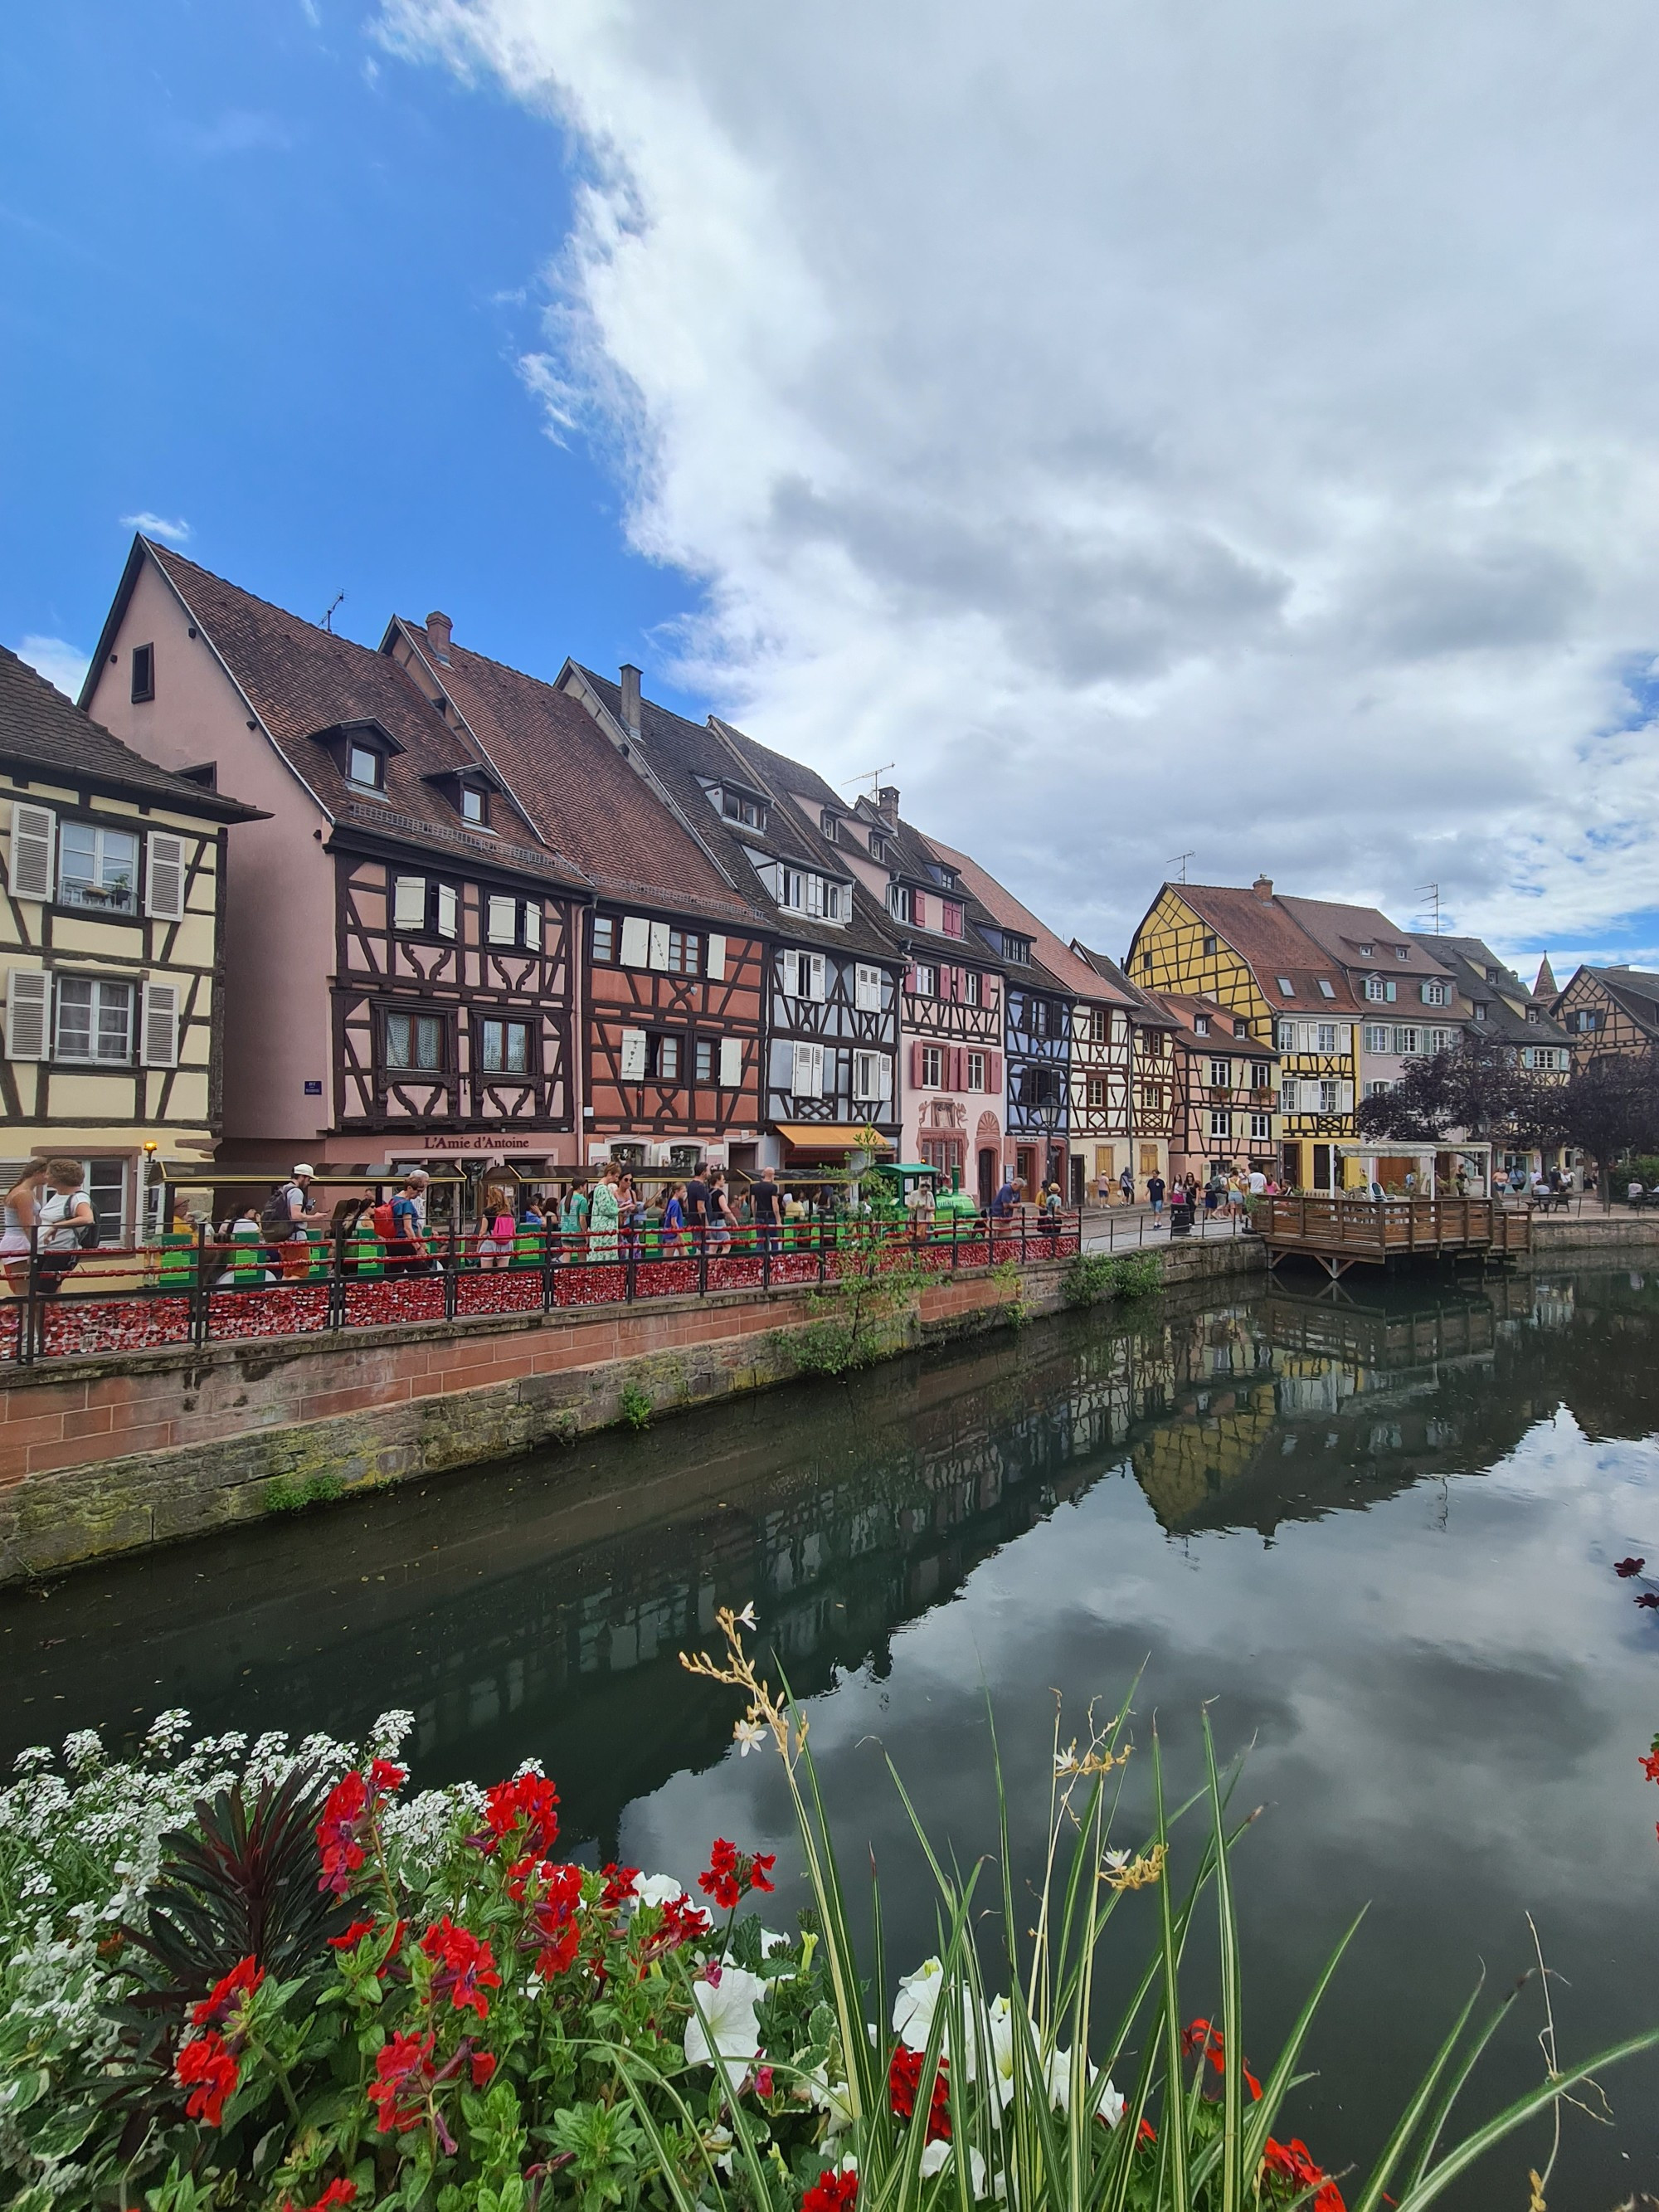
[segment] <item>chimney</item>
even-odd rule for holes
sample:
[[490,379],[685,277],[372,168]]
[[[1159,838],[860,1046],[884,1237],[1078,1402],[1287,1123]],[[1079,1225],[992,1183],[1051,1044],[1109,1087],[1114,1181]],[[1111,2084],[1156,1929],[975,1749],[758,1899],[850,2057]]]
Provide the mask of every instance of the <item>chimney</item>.
[[891,828],[896,830],[899,825],[899,811],[900,792],[896,787],[887,786],[879,787],[877,796],[877,807],[878,811]]
[[1273,894],[1273,880],[1260,873],[1252,884],[1253,892],[1257,898],[1264,902],[1271,902]]
[[631,737],[637,738],[641,733],[641,670],[632,664],[623,664],[620,670],[621,716],[625,727]]
[[434,611],[426,617],[426,629],[435,658],[443,665],[448,665],[452,633],[452,620],[447,614]]

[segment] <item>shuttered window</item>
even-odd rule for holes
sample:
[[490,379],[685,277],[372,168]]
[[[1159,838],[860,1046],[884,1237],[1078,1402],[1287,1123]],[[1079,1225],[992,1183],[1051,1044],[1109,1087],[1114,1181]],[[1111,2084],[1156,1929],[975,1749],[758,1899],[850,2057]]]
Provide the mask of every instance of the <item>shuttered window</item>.
[[185,847],[182,836],[152,831],[146,839],[147,871],[145,912],[153,919],[178,920],[185,915]]
[[726,940],[723,934],[714,933],[708,936],[707,973],[709,981],[724,981],[726,961]]
[[540,906],[532,902],[526,904],[524,910],[524,940],[526,947],[532,951],[539,951],[542,946],[543,931],[543,914]]
[[624,1080],[641,1080],[645,1077],[647,1056],[647,1035],[642,1029],[624,1029],[621,1034],[620,1074]]
[[882,972],[879,968],[860,963],[856,967],[855,981],[855,1006],[859,1011],[880,1012],[882,1006]]
[[665,972],[668,967],[669,926],[665,922],[653,921],[649,925],[648,963],[653,969]]
[[9,884],[13,897],[44,902],[51,900],[53,891],[56,818],[52,810],[13,802]]
[[490,894],[487,902],[487,939],[491,945],[511,945],[516,943],[518,902],[514,897]]
[[724,1038],[720,1041],[720,1085],[725,1088],[740,1088],[743,1079],[743,1046],[740,1039]]
[[423,877],[399,875],[394,879],[393,927],[400,930],[419,930],[424,927],[426,906],[426,880]]
[[626,916],[623,921],[621,937],[621,962],[626,966],[642,968],[648,964],[649,925],[642,916]]
[[822,1045],[797,1042],[793,1048],[793,1090],[797,1097],[816,1098],[823,1097],[823,1050]]
[[39,1060],[46,1057],[49,994],[48,977],[40,970],[13,969],[9,972],[5,1033],[7,1058],[15,1061]]
[[453,939],[457,933],[457,894],[453,886],[441,883],[436,886],[435,915],[436,933],[444,938]]
[[149,981],[143,988],[141,1033],[143,1065],[152,1067],[171,1067],[178,1064],[179,987],[170,982]]

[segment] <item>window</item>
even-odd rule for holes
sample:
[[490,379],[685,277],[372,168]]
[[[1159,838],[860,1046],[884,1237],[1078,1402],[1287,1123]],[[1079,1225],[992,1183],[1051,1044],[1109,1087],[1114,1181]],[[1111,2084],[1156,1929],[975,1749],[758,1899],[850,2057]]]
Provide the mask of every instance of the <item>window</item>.
[[1432,1006],[1444,1006],[1449,1003],[1449,987],[1443,981],[1430,981],[1425,982],[1421,988],[1422,1003]]
[[940,1088],[943,1084],[943,1049],[937,1047],[923,1047],[921,1053],[921,1085],[927,1088]]
[[913,917],[913,906],[912,895],[909,887],[896,884],[890,884],[887,893],[887,901],[889,910],[893,918],[902,922],[909,923]]
[[1150,949],[1143,951],[1140,957],[1140,964],[1143,971],[1150,971],[1153,964],[1153,957]]
[[681,1040],[674,1035],[650,1034],[647,1037],[646,1071],[647,1078],[664,1084],[676,1084],[679,1081],[681,1065]]
[[1364,1095],[1368,1097],[1380,1097],[1387,1094],[1394,1086],[1388,1079],[1380,1079],[1367,1080],[1364,1087]]
[[1400,945],[1395,948],[1395,957],[1398,961],[1406,962],[1409,960],[1410,951],[1408,946]]
[[131,696],[132,702],[151,701],[155,696],[155,649],[153,644],[149,643],[135,647],[132,653]]
[[1337,1025],[1330,1024],[1318,1024],[1316,1027],[1316,1049],[1319,1054],[1328,1055],[1336,1054],[1340,1048]]
[[1208,1081],[1211,1088],[1231,1089],[1231,1062],[1227,1059],[1212,1059],[1209,1062]]
[[60,1060],[100,1064],[128,1064],[132,1059],[133,987],[129,983],[64,976],[58,982],[56,1056]]
[[855,1051],[853,1055],[853,1096],[860,1102],[873,1103],[890,1100],[892,1094],[892,1064],[890,1055],[866,1051]]
[[945,890],[953,890],[957,888],[958,880],[957,870],[945,864],[936,864],[932,870],[935,881]]
[[868,841],[868,849],[871,858],[877,862],[884,862],[887,854],[886,840],[878,832],[871,831]]
[[986,1087],[986,1056],[982,1052],[970,1051],[966,1054],[967,1087],[970,1091],[983,1091]]
[[820,817],[820,832],[827,842],[833,844],[837,842],[839,831],[839,817],[829,810],[823,810]]
[[1210,1023],[1207,1016],[1197,1016],[1194,1018],[1193,1026],[1195,1034],[1201,1036],[1208,1036],[1210,1029]]
[[1294,985],[1291,978],[1280,975],[1276,978],[1277,985],[1284,997],[1290,999],[1296,995]]
[[1250,1036],[1250,1026],[1248,1020],[1242,1018],[1236,1018],[1232,1024],[1232,1033],[1236,1037],[1247,1038]]
[[747,793],[727,787],[721,789],[717,795],[720,811],[725,819],[757,830],[764,830],[766,823],[766,809],[760,800]]
[[486,1018],[480,1024],[480,1066],[483,1073],[526,1075],[530,1073],[530,1026],[526,1021]]
[[1209,1133],[1212,1138],[1230,1138],[1232,1133],[1231,1127],[1232,1117],[1230,1110],[1224,1109],[1212,1109],[1209,1114]]
[[61,828],[58,896],[59,903],[108,913],[137,913],[138,840],[134,834],[80,823],[65,822]]
[[1108,1042],[1109,1030],[1109,1017],[1107,1008],[1093,1007],[1089,1010],[1088,1037],[1090,1042],[1098,1044]]
[[348,748],[347,765],[348,781],[366,789],[380,790],[384,787],[384,757],[378,750],[353,741]]
[[1336,994],[1334,986],[1328,979],[1318,978],[1318,988],[1322,995],[1326,998],[1334,1000]]
[[1277,1039],[1279,1048],[1282,1051],[1291,1051],[1297,1048],[1296,1037],[1297,1025],[1294,1022],[1282,1021],[1277,1024]]
[[441,1071],[445,1066],[445,1022],[441,1016],[393,1012],[385,1015],[385,1062],[388,1070]]
[[963,995],[964,1003],[974,1007],[981,1007],[987,1004],[985,994],[985,978],[979,970],[964,970],[963,974]]
[[1280,1081],[1280,1112],[1288,1115],[1299,1111],[1297,1079],[1285,1079]]
[[918,997],[934,998],[938,996],[939,971],[936,965],[930,963],[918,963],[913,972],[912,993]]
[[1049,1001],[1034,996],[1030,1001],[1029,1020],[1030,1031],[1034,1037],[1046,1040],[1056,1032],[1053,1017],[1054,1011]]
[[700,1036],[694,1041],[694,1076],[696,1082],[701,1085],[711,1084],[714,1081],[716,1040]]
[[398,931],[422,932],[453,939],[457,933],[458,894],[453,885],[418,877],[399,875],[394,878],[392,927]]
[[841,920],[842,886],[816,873],[781,866],[778,872],[778,903],[787,910],[803,913],[813,918]]
[[964,908],[960,902],[947,899],[941,902],[941,928],[944,935],[961,939],[963,934]]
[[1420,1033],[1415,1026],[1396,1026],[1392,1031],[1393,1050],[1395,1055],[1404,1057],[1416,1057],[1419,1052]]
[[1272,1088],[1272,1070],[1270,1062],[1257,1060],[1250,1063],[1250,1089],[1255,1091],[1267,1091]]
[[1013,964],[1025,965],[1030,963],[1031,948],[1030,939],[1003,933],[1003,949],[1006,958]]
[[1430,1054],[1437,1054],[1454,1048],[1456,1041],[1455,1030],[1443,1027],[1434,1027],[1425,1031],[1425,1050]]
[[1205,957],[1216,956],[1218,949],[1218,939],[1214,934],[1206,934],[1202,940],[1202,953]]
[[883,1006],[882,972],[878,967],[860,963],[856,966],[854,982],[854,1003],[856,1010],[879,1012]]
[[1261,1112],[1253,1112],[1250,1116],[1250,1136],[1254,1141],[1269,1140],[1272,1136],[1272,1114]]
[[1388,994],[1388,989],[1382,978],[1375,975],[1365,977],[1364,985],[1364,997],[1368,1001],[1377,1002],[1384,1001]]
[[1568,1056],[1565,1049],[1543,1046],[1522,1048],[1520,1055],[1522,1065],[1525,1067],[1541,1072],[1560,1072],[1566,1066]]
[[1091,1076],[1087,1079],[1086,1102],[1090,1109],[1103,1109],[1105,1103],[1105,1083],[1103,1078]]
[[1358,949],[1360,956],[1368,959],[1375,957],[1375,944],[1366,943],[1359,945]]
[[[1476,1002],[1474,1006],[1474,1018],[1477,1023],[1485,1024],[1488,1018],[1488,1007],[1486,1002]],[[1591,1014],[1580,1017],[1578,1026],[1582,1029],[1595,1029],[1596,1018]]]
[[671,927],[667,933],[665,963],[668,973],[695,976],[701,972],[701,939],[696,933],[679,930]]
[[1331,1115],[1340,1112],[1340,1085],[1337,1081],[1321,1080],[1319,1086],[1320,1101],[1319,1110],[1322,1115]]
[[487,794],[481,787],[464,783],[459,789],[460,811],[464,821],[471,825],[482,827],[486,825],[488,818]]
[[1164,1104],[1164,1092],[1162,1085],[1144,1084],[1140,1086],[1139,1097],[1142,1109],[1151,1112],[1158,1112],[1162,1110]]
[[1365,1024],[1362,1032],[1362,1047],[1368,1053],[1384,1054],[1390,1050],[1390,1031],[1386,1026],[1380,1024]]
[[615,958],[615,923],[612,917],[595,915],[592,924],[592,959],[596,963],[611,963]]

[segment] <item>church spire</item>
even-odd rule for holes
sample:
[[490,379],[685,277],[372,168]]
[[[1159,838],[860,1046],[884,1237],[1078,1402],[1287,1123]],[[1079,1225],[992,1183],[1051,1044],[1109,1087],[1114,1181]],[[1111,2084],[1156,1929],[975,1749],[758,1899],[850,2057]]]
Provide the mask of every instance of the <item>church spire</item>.
[[1552,970],[1547,952],[1542,956],[1531,994],[1536,999],[1553,998],[1557,995],[1558,987]]

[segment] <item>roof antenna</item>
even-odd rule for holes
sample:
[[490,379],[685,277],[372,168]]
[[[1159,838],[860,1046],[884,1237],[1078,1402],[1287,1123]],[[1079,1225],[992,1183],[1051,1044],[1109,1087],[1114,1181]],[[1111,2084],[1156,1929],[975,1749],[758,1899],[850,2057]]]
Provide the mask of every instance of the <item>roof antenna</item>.
[[847,780],[840,787],[850,789],[868,781],[872,787],[872,798],[878,794],[882,776],[894,771],[896,763],[887,764],[860,774]]
[[331,617],[335,610],[343,600],[346,595],[343,588],[336,595],[322,618],[322,626],[328,634],[332,635]]
[[1188,881],[1187,870],[1187,862],[1195,856],[1195,852],[1191,849],[1181,854],[1172,857],[1170,865],[1178,865],[1180,869],[1179,881],[1184,884]]
[[1418,887],[1416,896],[1428,902],[1431,921],[1431,933],[1437,937],[1442,932],[1442,922],[1439,885],[1437,882]]

